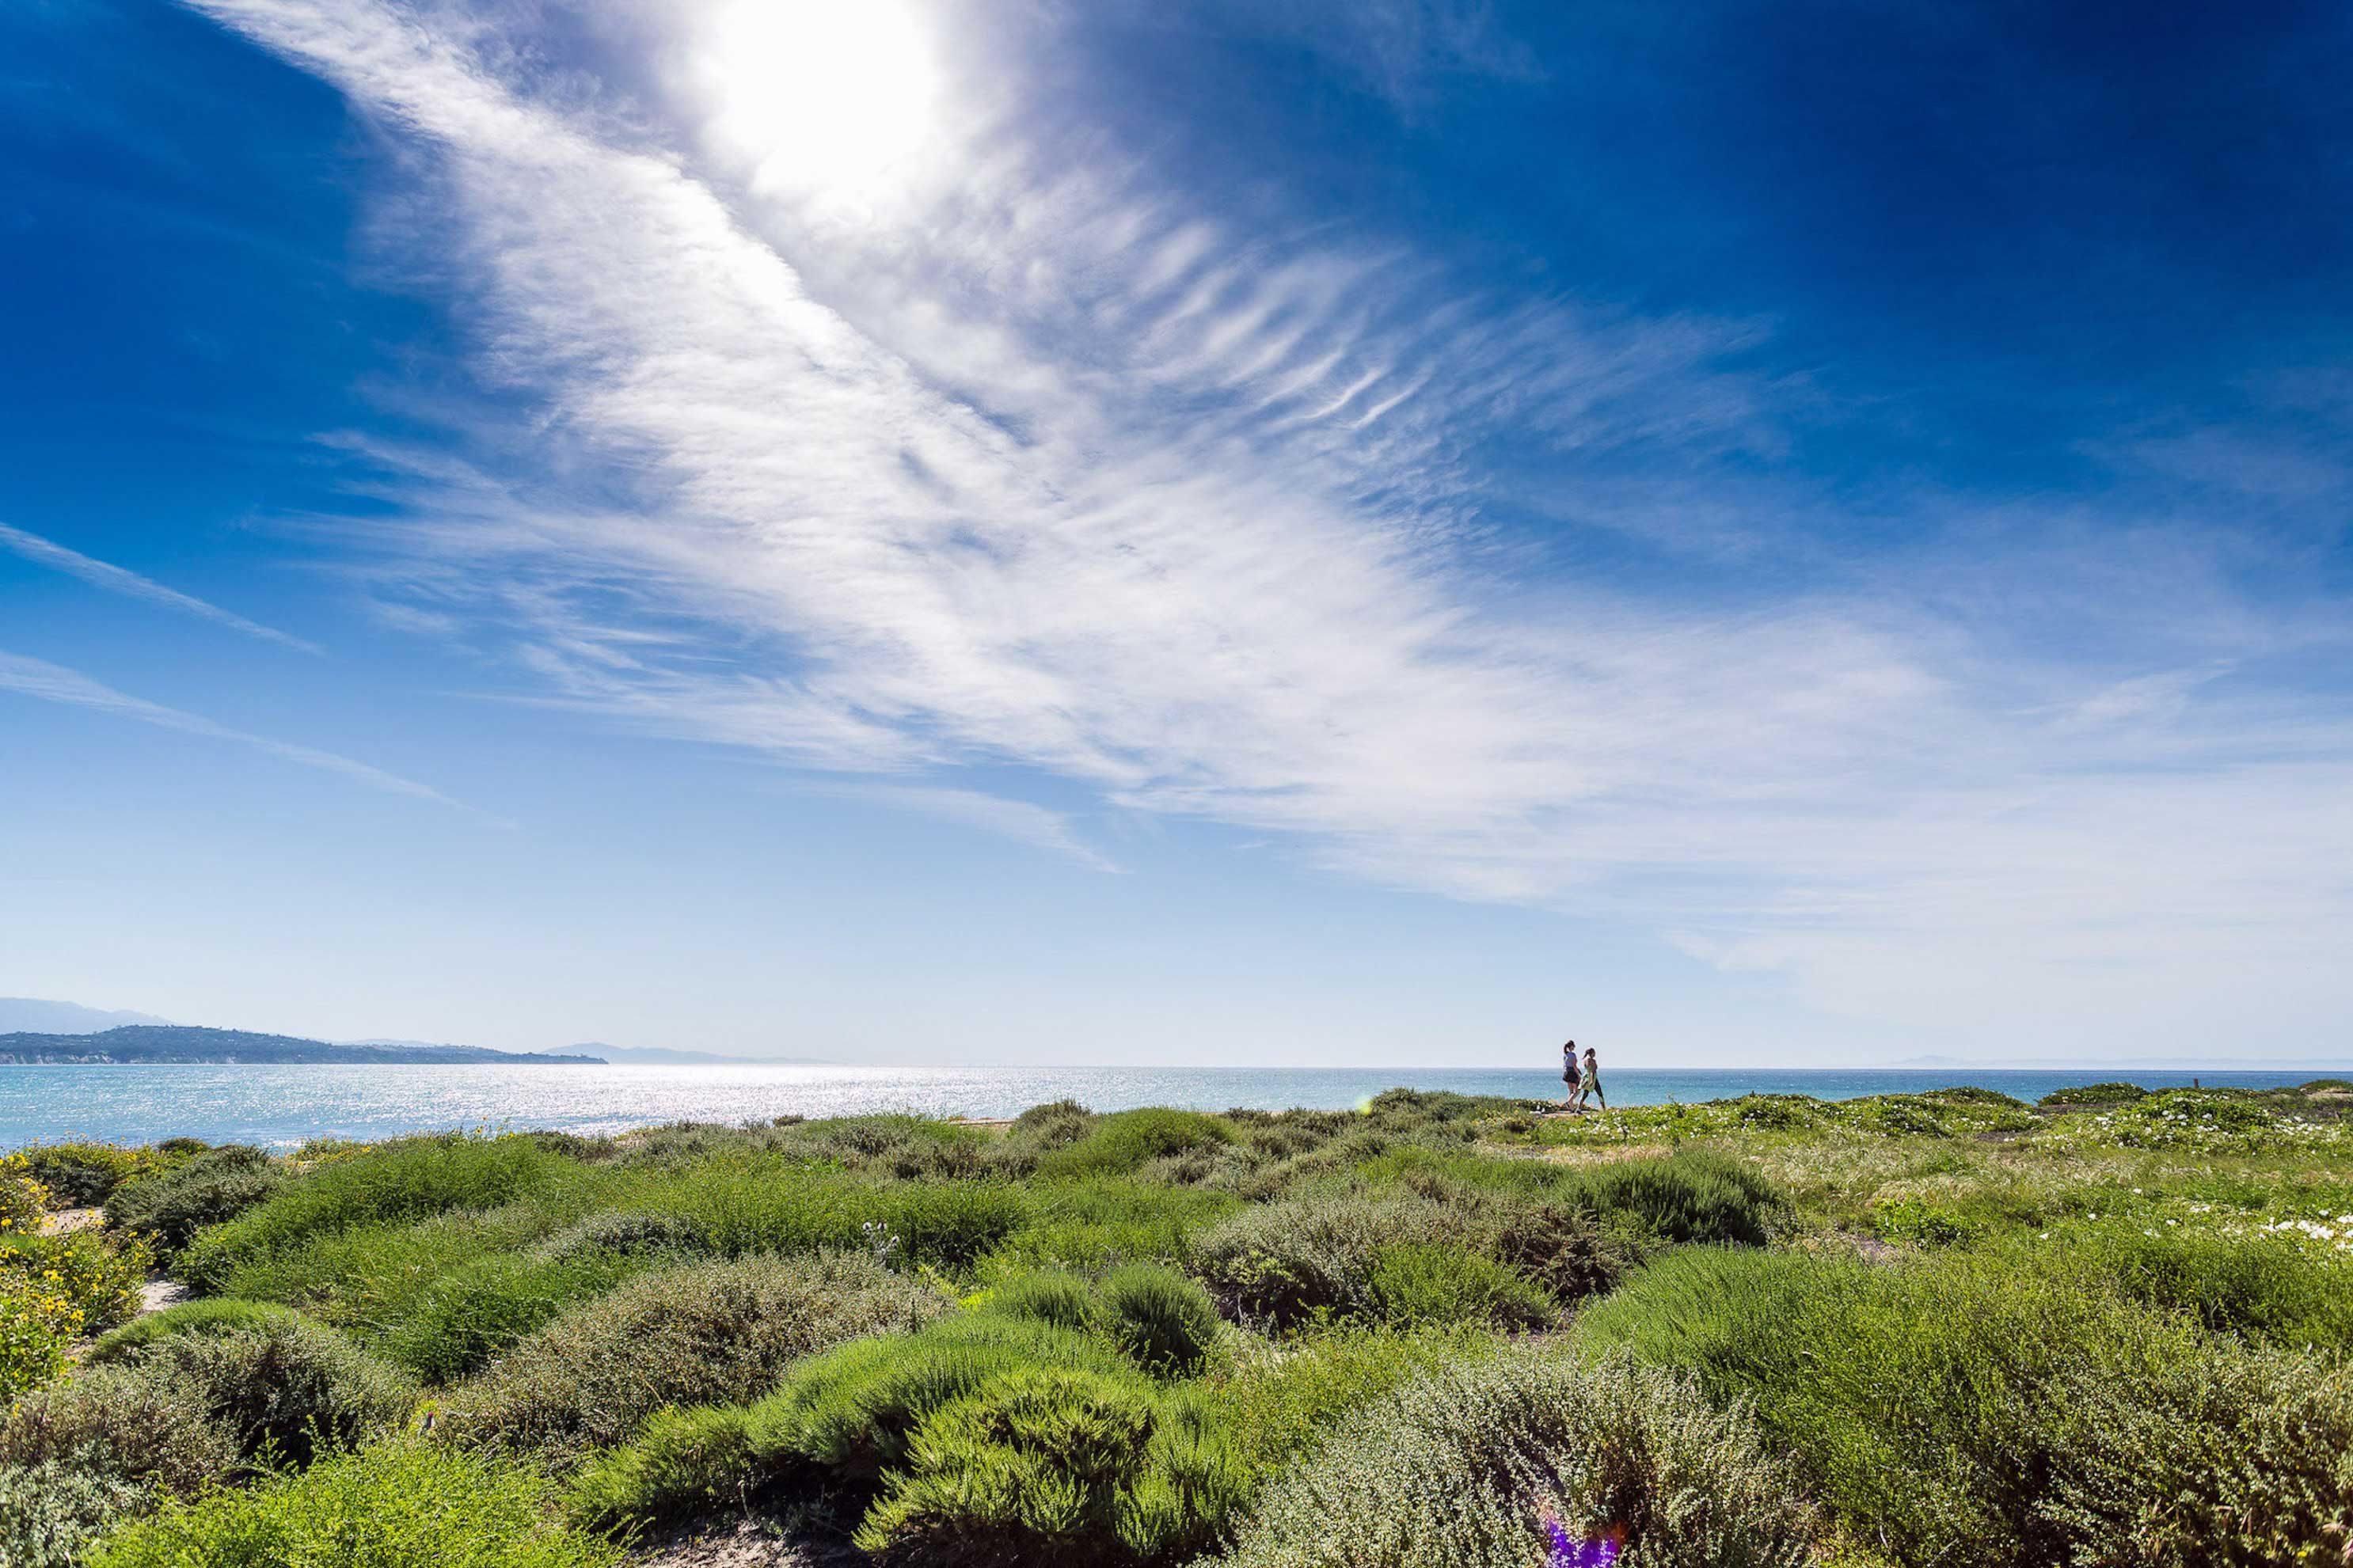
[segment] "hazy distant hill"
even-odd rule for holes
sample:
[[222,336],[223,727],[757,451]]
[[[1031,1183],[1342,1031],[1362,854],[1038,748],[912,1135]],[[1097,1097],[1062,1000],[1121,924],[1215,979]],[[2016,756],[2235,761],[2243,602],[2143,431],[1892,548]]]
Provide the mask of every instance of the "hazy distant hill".
[[59,1035],[91,1034],[125,1026],[170,1026],[171,1020],[132,1011],[109,1011],[64,1001],[0,996],[0,1033],[34,1032]]
[[130,1026],[92,1033],[0,1033],[0,1064],[202,1063],[269,1064],[502,1064],[600,1065],[600,1058],[590,1056],[501,1052],[479,1047],[422,1045],[365,1046],[335,1044],[290,1037],[180,1026]]
[[656,1047],[613,1047],[598,1041],[576,1044],[569,1049],[594,1056],[616,1065],[817,1065],[818,1058],[767,1057],[753,1058]]

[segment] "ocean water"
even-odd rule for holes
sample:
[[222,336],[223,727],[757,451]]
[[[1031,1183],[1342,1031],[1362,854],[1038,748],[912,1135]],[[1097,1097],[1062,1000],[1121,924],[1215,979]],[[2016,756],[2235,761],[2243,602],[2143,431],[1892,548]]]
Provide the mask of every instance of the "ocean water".
[[[1444,1068],[914,1068],[807,1065],[660,1067],[343,1066],[0,1066],[0,1150],[71,1136],[142,1142],[176,1135],[285,1147],[322,1135],[370,1139],[417,1131],[482,1127],[608,1132],[679,1120],[733,1122],[791,1113],[811,1118],[892,1110],[976,1117],[1008,1117],[1031,1105],[1069,1097],[1101,1111],[1152,1105],[1204,1110],[1354,1107],[1388,1087],[1548,1099],[1561,1094],[1556,1071]],[[2152,1088],[2189,1084],[2191,1074],[2106,1068],[2073,1071],[1952,1068],[1839,1069],[1621,1069],[1604,1064],[1603,1088],[1612,1105],[1692,1102],[1756,1092],[1799,1093],[1830,1100],[1971,1083],[2032,1100],[2061,1087],[2122,1079]],[[2318,1070],[2201,1072],[2204,1084],[2263,1087],[2308,1081]]]

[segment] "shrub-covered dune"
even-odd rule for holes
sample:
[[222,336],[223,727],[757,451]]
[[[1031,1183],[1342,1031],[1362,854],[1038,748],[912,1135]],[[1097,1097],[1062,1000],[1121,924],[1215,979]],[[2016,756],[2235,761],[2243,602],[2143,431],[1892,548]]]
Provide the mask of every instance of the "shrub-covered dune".
[[[1539,1104],[1392,1090],[1358,1112],[1093,1111],[1063,1100],[994,1127],[902,1116],[654,1128],[621,1137],[445,1135],[298,1150],[56,1144],[0,1157],[0,1562],[10,1565],[617,1564],[684,1531],[752,1530],[729,1550],[894,1563],[1521,1568],[1538,1563],[1936,1565],[2353,1563],[2353,1145],[2335,1084],[2294,1092],[2071,1090],[2035,1107],[1972,1089],[1833,1103],[1782,1096],[1561,1117]],[[185,1304],[141,1317],[139,1285],[156,1269],[191,1288]],[[48,1213],[97,1203],[104,1226],[50,1236]]]

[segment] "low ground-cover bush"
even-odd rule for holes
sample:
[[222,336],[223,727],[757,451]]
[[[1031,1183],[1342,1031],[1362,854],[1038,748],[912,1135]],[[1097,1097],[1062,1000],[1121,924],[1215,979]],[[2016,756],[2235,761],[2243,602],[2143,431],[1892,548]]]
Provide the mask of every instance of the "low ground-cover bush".
[[1366,1412],[1314,1458],[1273,1480],[1226,1562],[1233,1568],[1525,1568],[1529,1563],[1603,1561],[1588,1543],[1622,1541],[1630,1560],[1664,1568],[1793,1568],[1810,1560],[1812,1520],[1785,1468],[1768,1457],[1755,1427],[1741,1412],[1719,1410],[1686,1378],[1620,1357],[1592,1364],[1567,1353],[1516,1351],[1436,1371]]
[[882,1226],[900,1242],[902,1262],[965,1268],[1026,1223],[1030,1205],[1021,1187],[998,1180],[887,1181],[774,1158],[726,1155],[638,1187],[622,1200],[621,1212],[659,1215],[691,1227],[712,1251],[727,1255],[856,1248],[868,1244],[868,1226]]
[[226,1145],[196,1152],[188,1160],[114,1187],[105,1200],[107,1225],[117,1232],[153,1234],[158,1247],[168,1254],[186,1247],[199,1229],[227,1222],[273,1194],[286,1179],[280,1167],[264,1151],[246,1145]]
[[2153,1306],[2188,1310],[2209,1328],[2290,1347],[2307,1346],[2353,1352],[2353,1260],[2310,1256],[2283,1238],[2261,1234],[2241,1237],[2156,1225],[2065,1225],[2048,1235],[2006,1237],[1995,1250],[2020,1271],[2065,1271]]
[[583,1172],[581,1163],[547,1151],[527,1137],[449,1135],[397,1140],[328,1161],[289,1183],[265,1201],[197,1237],[184,1255],[181,1272],[198,1289],[219,1292],[237,1266],[300,1245],[316,1237],[427,1218],[456,1210],[491,1210],[537,1188]]
[[622,1552],[609,1541],[564,1526],[552,1517],[550,1486],[526,1468],[501,1468],[448,1447],[402,1440],[322,1461],[303,1473],[244,1490],[214,1493],[190,1504],[174,1504],[120,1532],[92,1561],[96,1568],[600,1568],[620,1562]]
[[[2200,1411],[2218,1378],[2250,1352],[2232,1339],[2210,1337],[2189,1316],[2152,1311],[2063,1265],[2040,1268],[2014,1256],[1946,1251],[1890,1268],[1830,1257],[1695,1248],[1665,1257],[1579,1320],[1580,1340],[1691,1370],[1718,1400],[1753,1399],[1759,1420],[1802,1468],[1841,1526],[1908,1563],[1999,1565],[2024,1562],[2192,1561],[2142,1543],[2137,1558],[2102,1555],[2123,1548],[2090,1519],[2157,1521],[2202,1510],[2250,1517],[2253,1434],[2329,1431],[2343,1424],[2341,1366],[2307,1361],[2296,1378],[2273,1377],[2274,1394],[2295,1383],[2341,1391],[2308,1411],[2246,1402],[2220,1432]],[[2314,1545],[2321,1522],[2353,1507],[2353,1491],[2332,1480],[2306,1521],[2263,1527]],[[2139,1453],[2169,1427],[2172,1462],[2142,1470],[2104,1456]],[[2288,1474],[2328,1469],[2353,1483],[2353,1472],[2305,1448]]]
[[528,1452],[560,1468],[629,1436],[650,1415],[666,1405],[738,1404],[764,1394],[795,1361],[839,1340],[917,1328],[948,1309],[946,1299],[920,1281],[892,1274],[866,1255],[820,1255],[796,1257],[765,1256],[672,1266],[628,1280],[605,1296],[572,1305],[449,1395],[446,1415],[451,1428],[468,1441]]
[[235,1434],[218,1416],[204,1389],[128,1367],[94,1367],[36,1391],[18,1401],[0,1425],[0,1467],[53,1467],[100,1476],[128,1487],[188,1493],[237,1473],[247,1459]]

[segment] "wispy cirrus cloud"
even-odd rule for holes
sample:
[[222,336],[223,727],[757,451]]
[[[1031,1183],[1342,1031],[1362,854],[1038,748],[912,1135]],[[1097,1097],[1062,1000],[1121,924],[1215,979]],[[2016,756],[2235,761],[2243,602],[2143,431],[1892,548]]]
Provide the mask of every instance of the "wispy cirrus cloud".
[[1787,973],[1821,1005],[1876,1017],[2177,1016],[2247,963],[2309,992],[2308,949],[2347,931],[2353,900],[2334,869],[2353,848],[2353,723],[2335,700],[2297,700],[2247,674],[2301,642],[2243,614],[2205,540],[2162,521],[2142,537],[2180,546],[2161,574],[2126,552],[2078,555],[2066,615],[2134,604],[2146,635],[2064,647],[2011,606],[2050,579],[2050,552],[1820,567],[1674,593],[1560,568],[1496,523],[1502,502],[1549,483],[1613,530],[1668,543],[1739,535],[1747,556],[1788,568],[1788,530],[1756,526],[1753,474],[1784,451],[1794,388],[1753,368],[1763,328],[1461,286],[1443,259],[1235,203],[1215,216],[1143,161],[991,111],[944,127],[900,180],[844,203],[800,148],[754,145],[727,95],[764,90],[756,60],[714,74],[699,10],[648,23],[658,84],[623,114],[577,89],[547,95],[456,12],[299,0],[198,0],[198,6],[330,80],[425,163],[436,198],[415,238],[455,278],[487,380],[532,405],[527,443],[484,440],[471,467],[369,449],[401,521],[372,526],[374,588],[425,618],[502,641],[552,697],[660,732],[754,747],[801,766],[906,780],[883,787],[974,814],[960,770],[1007,761],[1079,782],[1121,807],[1283,831],[1347,873],[1467,898],[1522,900],[1647,920],[1721,964]]
[[335,773],[374,788],[471,810],[431,787],[334,752],[239,731],[199,715],[130,695],[75,670],[43,660],[0,651],[0,689],[35,700],[96,710],[164,729],[249,747],[294,764]]
[[0,522],[0,547],[34,562],[70,574],[104,590],[141,599],[198,616],[254,637],[308,653],[321,652],[316,645],[251,620],[124,569],[83,554],[33,533]]

